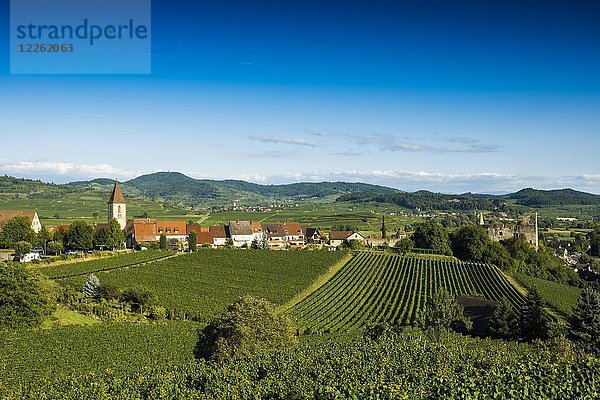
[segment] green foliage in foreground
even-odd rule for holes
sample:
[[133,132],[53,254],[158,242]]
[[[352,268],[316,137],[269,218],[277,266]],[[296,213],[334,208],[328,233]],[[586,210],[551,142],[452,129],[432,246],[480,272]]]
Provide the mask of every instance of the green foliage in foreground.
[[221,359],[237,355],[246,356],[286,349],[296,346],[298,342],[293,324],[286,315],[278,315],[273,305],[266,300],[246,296],[229,306],[226,312],[209,323],[200,333],[195,353],[198,358],[211,359]]
[[570,286],[566,284],[559,283],[533,277],[520,273],[514,273],[514,276],[523,284],[527,287],[536,288],[539,292],[543,300],[551,306],[567,315],[571,314],[573,308],[577,302],[581,289],[576,287]]
[[570,320],[572,329],[572,335],[577,345],[585,351],[594,353],[600,356],[600,292],[596,291],[591,288],[587,288],[582,291],[579,299],[573,311],[573,314]]
[[[176,312],[207,319],[224,311],[227,305],[246,295],[264,298],[278,305],[283,304],[300,292],[328,270],[346,254],[342,252],[316,251],[267,251],[221,250],[202,249],[198,252],[179,256],[135,268],[115,270],[96,274],[102,284],[113,284],[122,290],[129,287],[144,286],[151,290],[157,297],[156,303]],[[85,282],[86,276],[66,279],[63,281],[78,291]]]
[[45,267],[39,270],[45,275],[53,279],[57,279],[79,275],[86,276],[90,273],[125,267],[166,257],[175,254],[172,252],[164,252],[147,250],[131,253],[126,253],[107,258],[89,261]]
[[91,326],[71,326],[52,329],[0,334],[0,386],[4,385],[11,386],[27,382],[34,382],[39,379],[47,382],[72,373],[82,374],[94,371],[105,373],[109,370],[123,373],[140,369],[145,366],[152,367],[185,364],[193,361],[193,350],[197,337],[197,330],[202,326],[197,323],[180,321],[171,321],[159,323],[104,323]]
[[184,365],[168,364],[129,369],[122,373],[110,370],[62,377],[54,381],[45,379],[18,387],[0,388],[0,395],[9,398],[51,398],[55,399],[94,398],[162,399],[169,398],[204,399],[346,399],[447,399],[452,398],[475,399],[591,399],[600,396],[600,360],[589,356],[578,358],[571,355],[558,355],[548,347],[468,338],[453,334],[443,335],[437,340],[431,340],[418,331],[411,331],[400,334],[385,334],[377,340],[332,341],[274,354],[267,354],[247,359],[235,358],[213,363],[201,362]]
[[0,331],[5,330],[11,330],[38,326],[42,321],[45,316],[50,314],[52,310],[48,295],[42,288],[40,279],[38,275],[17,263],[7,262],[9,263],[0,262]]

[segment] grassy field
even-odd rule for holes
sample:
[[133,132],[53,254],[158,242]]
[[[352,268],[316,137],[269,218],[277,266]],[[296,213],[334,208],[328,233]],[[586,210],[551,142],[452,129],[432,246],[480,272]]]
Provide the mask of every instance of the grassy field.
[[405,325],[414,324],[419,312],[437,288],[443,287],[453,295],[478,295],[490,300],[500,301],[505,296],[518,310],[523,302],[522,297],[500,272],[497,268],[489,265],[462,262],[455,260],[429,257],[388,255],[373,253],[361,253],[355,257],[329,281],[305,300],[289,311],[298,321],[301,328],[327,332],[348,331],[361,328],[370,323],[391,322]]
[[[158,303],[172,310],[201,317],[209,317],[224,310],[226,306],[245,294],[265,298],[280,305],[288,301],[308,286],[344,256],[344,252],[314,251],[281,251],[207,250],[192,254],[187,254],[137,267],[96,273],[101,283],[110,282],[123,289],[128,287],[145,286],[152,290],[158,297]],[[86,276],[64,278],[61,282],[79,290],[86,281]]]
[[[83,195],[79,193],[70,193],[58,199],[30,198],[24,199],[4,195],[0,197],[0,210],[13,209],[29,209],[37,211],[42,223],[50,227],[71,223],[75,220],[82,219],[92,223],[96,222],[105,223],[107,218],[107,201],[110,194],[104,191],[97,193],[87,193]],[[202,214],[176,207],[168,206],[164,202],[154,201],[138,196],[127,197],[127,214],[129,219],[147,212],[150,217],[160,219],[195,220],[201,218]],[[97,217],[93,215],[97,212]]]
[[574,306],[577,302],[581,289],[564,284],[553,282],[538,278],[533,277],[520,273],[515,273],[514,276],[518,280],[526,287],[534,287],[539,290],[541,296],[549,305],[566,315],[570,315]]

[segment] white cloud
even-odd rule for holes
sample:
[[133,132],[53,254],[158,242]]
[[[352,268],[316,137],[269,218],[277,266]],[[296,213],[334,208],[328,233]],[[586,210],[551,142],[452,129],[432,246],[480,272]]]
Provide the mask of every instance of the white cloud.
[[390,151],[395,152],[399,151],[416,152],[443,153],[490,153],[499,151],[501,146],[493,144],[484,144],[473,138],[457,137],[446,138],[443,140],[457,145],[451,146],[440,146],[436,144],[423,143],[422,140],[433,140],[425,138],[398,137],[390,134],[369,134],[367,135],[347,135],[346,137],[361,146],[374,146],[378,148],[382,151]]
[[251,135],[249,138],[256,141],[267,143],[273,143],[286,144],[308,146],[313,147],[317,146],[315,142],[307,139],[290,137],[276,136]]
[[128,179],[137,176],[137,172],[126,171],[109,164],[89,164],[65,162],[43,161],[19,161],[9,162],[0,162],[0,172],[7,174],[12,174],[25,176],[38,177],[42,176],[47,177],[68,177],[69,179],[92,178],[97,178],[104,177],[111,178]]

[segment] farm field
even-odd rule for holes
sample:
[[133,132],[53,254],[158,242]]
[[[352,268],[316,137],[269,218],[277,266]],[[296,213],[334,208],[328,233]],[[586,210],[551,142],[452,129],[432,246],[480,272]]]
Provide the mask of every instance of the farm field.
[[[348,253],[342,252],[316,251],[279,251],[213,250],[206,249],[196,253],[183,255],[136,267],[96,273],[101,283],[106,282],[111,283],[122,289],[139,286],[146,286],[156,295],[158,304],[172,310],[205,319],[223,311],[227,305],[245,295],[251,295],[268,299],[275,304],[283,304],[304,289],[333,266]],[[62,279],[62,283],[79,290],[87,279],[86,275]]]
[[[575,358],[542,351],[535,345],[504,341],[475,339],[455,334],[445,335],[433,341],[421,332],[408,329],[397,336],[387,336],[374,340],[356,338],[314,343],[292,350],[247,358],[233,358],[217,363],[191,361],[189,352],[193,339],[193,325],[182,325],[173,329],[161,325],[133,327],[133,332],[119,326],[92,334],[93,343],[86,349],[83,328],[75,338],[70,332],[66,336],[66,344],[76,344],[75,348],[65,348],[56,330],[56,339],[44,342],[65,350],[65,356],[51,363],[41,364],[35,353],[53,359],[52,347],[43,348],[35,338],[28,338],[17,344],[22,352],[27,352],[25,345],[31,342],[34,350],[15,366],[9,364],[18,357],[9,346],[8,369],[0,372],[0,398],[71,399],[75,398],[228,399],[266,398],[273,399],[321,399],[325,398],[386,399],[442,399],[451,398],[474,399],[496,398],[503,399],[523,397],[537,399],[597,398],[599,389],[598,375],[600,364],[597,358]],[[29,373],[19,376],[25,364],[40,374],[38,378]],[[63,375],[60,371],[64,362],[71,363]],[[123,350],[113,352],[125,343]],[[96,363],[99,369],[91,371]],[[24,383],[18,386],[16,378]],[[112,341],[110,333],[116,333]]]
[[120,254],[95,260],[52,266],[41,267],[37,270],[52,279],[59,279],[68,277],[88,274],[112,269],[121,268],[164,258],[176,254],[175,252],[167,251],[149,250],[151,251],[140,251],[132,253]]
[[[14,209],[25,210],[36,210],[42,223],[49,227],[72,223],[75,220],[85,220],[90,223],[99,222],[106,223],[107,207],[106,203],[110,193],[102,191],[96,193],[92,191],[88,194],[72,193],[64,195],[60,199],[30,198],[22,198],[4,195],[0,197],[0,210]],[[202,213],[198,214],[184,209],[168,205],[163,202],[149,200],[140,196],[127,196],[127,211],[130,218],[141,215],[146,211],[151,218],[163,219],[190,220],[196,220],[200,218]]]
[[482,264],[462,262],[449,258],[389,255],[373,253],[361,253],[356,256],[328,282],[306,299],[291,310],[291,315],[295,317],[301,329],[309,328],[314,331],[334,332],[345,331],[361,328],[370,323],[383,322],[391,322],[406,325],[414,323],[419,312],[438,287],[444,287],[453,295],[478,295],[490,300],[499,301],[505,296],[518,310],[524,300],[515,289],[494,266]]
[[574,306],[576,305],[581,289],[579,288],[530,276],[520,273],[515,273],[514,277],[527,287],[535,287],[539,291],[541,296],[544,301],[561,312],[566,315],[570,315]]
[[170,321],[158,323],[101,323],[90,326],[73,326],[14,333],[0,334],[0,382],[6,385],[12,385],[20,381],[46,380],[75,373],[81,374],[93,371],[120,371],[162,365],[182,364],[193,360],[193,350],[197,335],[198,323],[179,321]]

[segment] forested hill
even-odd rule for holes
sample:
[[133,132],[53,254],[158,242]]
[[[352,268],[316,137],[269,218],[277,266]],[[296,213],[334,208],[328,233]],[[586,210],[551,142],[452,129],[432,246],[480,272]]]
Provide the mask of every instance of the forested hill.
[[600,205],[600,196],[570,189],[552,190],[540,190],[529,188],[511,194],[498,196],[492,195],[467,193],[458,195],[453,195],[421,191],[411,193],[403,192],[388,194],[381,194],[366,192],[345,194],[338,197],[337,201],[377,202],[393,204],[410,209],[431,210],[490,210],[506,208],[508,203],[531,207],[539,207],[569,205]]
[[505,202],[503,199],[493,196],[485,196],[468,194],[460,195],[452,195],[436,193],[423,190],[411,193],[379,194],[365,192],[361,193],[355,193],[342,195],[336,199],[339,202],[345,201],[372,202],[377,202],[394,204],[401,207],[412,209],[419,209],[423,211],[432,210],[486,210],[503,209]]
[[517,201],[517,204],[535,207],[565,205],[600,205],[600,196],[571,189],[551,190],[538,190],[530,188],[526,188],[507,196],[509,198]]

